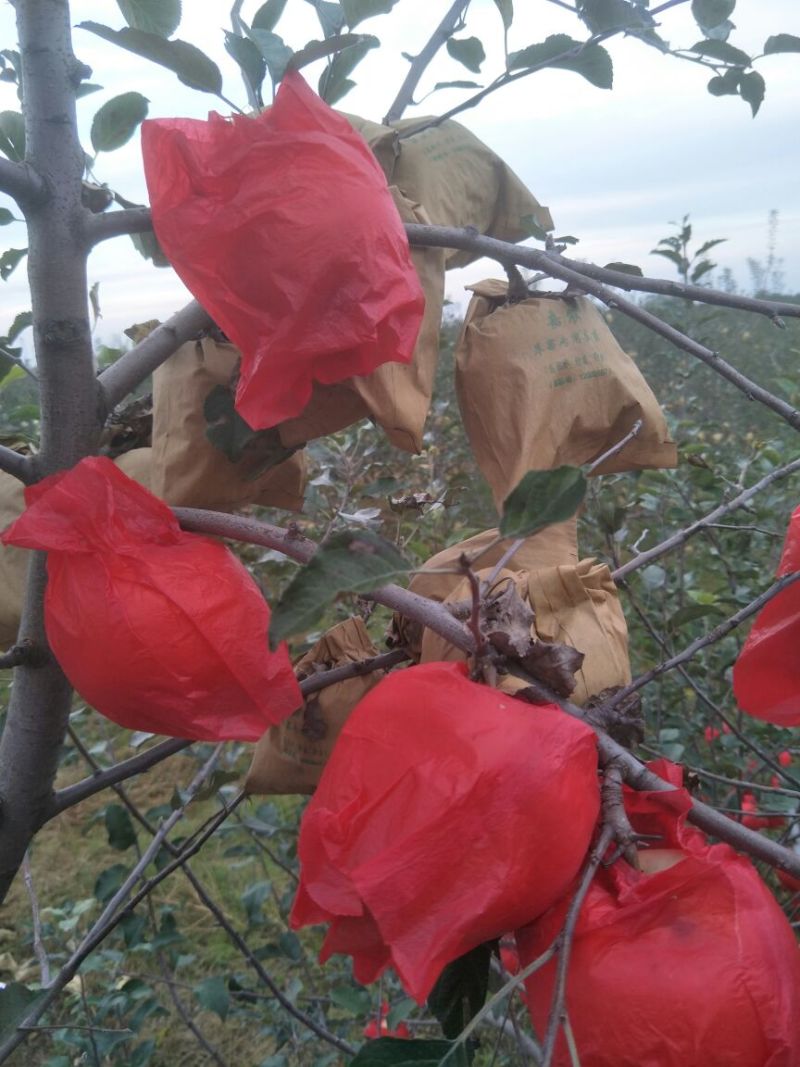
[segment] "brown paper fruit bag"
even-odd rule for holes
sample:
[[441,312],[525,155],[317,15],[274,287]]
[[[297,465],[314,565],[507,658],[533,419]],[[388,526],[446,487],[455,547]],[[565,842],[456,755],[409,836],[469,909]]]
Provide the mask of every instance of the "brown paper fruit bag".
[[[276,432],[264,431],[254,435],[234,411],[231,384],[238,368],[239,352],[234,346],[208,338],[183,344],[153,375],[152,491],[170,504],[226,511],[252,504],[300,511],[306,479],[305,459],[301,452],[293,454],[282,446]],[[207,437],[209,423],[220,447]],[[277,455],[284,461],[265,468]]]
[[[313,792],[338,736],[352,709],[386,672],[376,671],[369,674],[341,681],[310,695],[305,704],[286,720],[268,730],[257,744],[245,784],[245,792],[252,794],[288,794]],[[333,627],[294,666],[299,679],[314,675],[319,668],[329,669],[364,660],[378,654],[360,617],[353,617]]]
[[[31,554],[29,550],[0,545],[0,650],[5,650],[16,642],[19,628],[28,563]],[[4,472],[0,472],[0,532],[18,518],[25,509],[24,486],[19,480]],[[151,456],[149,447],[129,451],[115,460],[121,470],[150,490]]]
[[[580,706],[607,688],[626,685],[631,679],[626,622],[608,566],[591,559],[585,559],[576,564],[564,564],[531,571],[501,571],[494,584],[515,581],[521,596],[529,603],[536,616],[531,635],[547,642],[567,645],[584,654],[583,662],[575,675],[576,687],[568,698]],[[424,630],[421,646],[421,662],[463,660],[465,655],[433,631]],[[525,681],[512,675],[500,675],[498,688],[513,694],[528,686]],[[470,583],[465,577],[451,592],[446,601],[455,604],[470,597]],[[488,580],[490,569],[476,571],[479,580]]]
[[[458,570],[459,559],[463,553],[477,560],[475,566],[488,574],[512,542],[508,538],[487,551],[483,551],[497,539],[499,530],[495,528],[478,534],[451,546],[438,553],[426,562],[420,571],[413,575],[408,587],[409,591],[439,602],[450,599],[455,589],[462,585],[464,577]],[[528,538],[513,556],[509,566],[515,570],[535,570],[565,564],[578,564],[577,531],[577,516],[561,523],[550,526]],[[403,646],[418,662],[421,654],[423,626],[396,613],[391,624],[388,639],[391,646]]]
[[[525,217],[530,215],[545,231],[554,228],[549,210],[541,205],[522,182],[497,154],[461,124],[449,120],[415,133],[429,118],[404,119],[390,128],[347,115],[348,119],[366,140],[385,172],[390,185],[397,185],[406,196],[424,205],[433,225],[459,227],[474,226],[480,234],[511,242],[522,240],[531,233]],[[481,257],[479,253],[448,249],[445,260],[447,269],[464,266]]]
[[635,363],[619,346],[601,314],[588,298],[532,298],[506,305],[507,283],[489,280],[469,287],[474,292],[456,351],[456,389],[463,422],[478,464],[490,485],[498,508],[529,469],[550,469],[564,464],[579,465],[593,461],[621,440],[639,418],[644,423],[637,437],[593,473],[600,474],[677,465],[677,452],[657,400]]
[[[387,362],[367,376],[353,378],[334,386],[315,385],[311,400],[301,415],[278,426],[281,440],[285,446],[295,446],[344,428],[368,416],[383,429],[392,444],[408,452],[421,452],[424,426],[430,405],[437,363],[444,290],[445,250],[438,248],[412,248],[411,256],[425,295],[425,311],[411,364]],[[403,222],[431,223],[424,208],[408,199],[396,188],[390,189]]]

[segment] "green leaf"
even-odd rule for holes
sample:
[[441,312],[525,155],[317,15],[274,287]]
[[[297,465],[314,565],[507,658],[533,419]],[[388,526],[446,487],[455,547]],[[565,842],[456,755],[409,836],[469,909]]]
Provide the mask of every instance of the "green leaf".
[[410,1040],[390,1038],[382,1038],[367,1042],[349,1063],[349,1067],[419,1067],[467,1067],[468,1061],[464,1048],[442,1040]]
[[735,10],[736,0],[692,0],[692,13],[700,29],[705,33],[725,22]]
[[564,521],[575,514],[584,498],[587,487],[586,479],[579,467],[561,466],[552,470],[529,471],[505,500],[499,530],[504,537],[527,537],[549,525]]
[[28,249],[16,249],[12,248],[7,250],[0,255],[0,278],[4,281],[8,279],[21,260],[27,255]]
[[46,991],[37,992],[20,983],[12,981],[0,988],[0,1036],[5,1037],[34,1009],[35,1003],[46,995]]
[[493,0],[500,14],[503,24],[505,30],[510,29],[514,17],[513,0]]
[[117,96],[106,102],[98,111],[93,118],[90,135],[92,145],[96,153],[102,151],[110,152],[127,143],[148,113],[148,100],[138,92],[132,91]]
[[266,63],[272,80],[275,84],[281,80],[293,55],[293,51],[280,36],[269,31],[252,28],[248,31],[248,35],[255,44]]
[[[611,88],[613,81],[613,68],[610,56],[604,48],[597,44],[585,44],[563,34],[547,36],[545,41],[509,55],[508,62],[508,70],[532,68],[542,66],[572,70],[582,75],[593,84],[601,88]],[[557,57],[573,51],[575,55],[569,58],[557,59]]]
[[260,98],[260,92],[266,72],[266,62],[255,43],[250,39],[225,30],[224,44],[227,52],[235,61],[244,75],[252,91]]
[[117,851],[124,851],[136,844],[137,838],[131,818],[127,810],[119,804],[109,804],[105,810],[104,820],[108,836],[108,844]]
[[476,37],[471,37],[458,39],[451,37],[446,41],[446,47],[449,55],[474,73],[479,73],[482,64],[486,57],[482,42]]
[[368,1015],[372,1006],[372,1000],[368,991],[361,987],[357,988],[349,986],[337,986],[330,990],[330,997],[332,1002],[357,1017]]
[[251,28],[256,29],[263,30],[268,32],[272,31],[282,16],[288,0],[267,0],[256,12],[251,21]]
[[764,47],[764,54],[771,54],[800,52],[800,37],[790,34],[783,33],[771,36],[766,41]]
[[15,216],[11,211],[5,208],[0,208],[0,226],[7,225],[15,221]]
[[360,41],[335,55],[320,77],[318,86],[320,95],[328,104],[332,105],[342,98],[355,84],[348,76],[367,54],[372,49],[380,45],[379,39],[371,35],[360,35]]
[[314,5],[321,27],[326,38],[334,35],[340,32],[345,24],[345,18],[344,13],[338,1],[334,2],[330,2],[330,0],[317,0]]
[[79,28],[86,30],[105,40],[162,66],[176,74],[180,81],[191,88],[216,94],[220,93],[222,88],[222,77],[218,67],[201,50],[186,42],[178,40],[167,40],[155,34],[136,29],[128,28],[118,31],[96,22],[88,21],[77,24]]
[[346,531],[335,534],[318,550],[310,562],[300,570],[285,591],[272,615],[269,640],[275,645],[287,636],[309,631],[341,593],[366,592],[377,589],[409,571],[410,565],[394,546],[366,528],[355,531]]
[[87,96],[103,89],[103,86],[95,83],[81,82],[77,88],[75,94],[77,99]]
[[235,401],[233,392],[225,386],[219,385],[211,389],[205,399],[203,411],[206,422],[206,438],[234,464],[246,459],[245,470],[238,474],[247,480],[252,480],[290,457],[297,449],[283,447],[277,427],[255,432],[235,410]]
[[703,255],[709,251],[712,248],[722,243],[726,243],[727,239],[712,239],[703,243],[696,253],[697,257]]
[[362,43],[365,35],[355,34],[344,34],[323,41],[315,40],[309,42],[301,49],[295,53],[287,65],[287,69],[297,70],[305,66],[329,55],[347,50]]
[[443,89],[454,88],[483,88],[480,84],[473,81],[463,80],[454,80],[456,81],[437,82],[432,91],[433,92]]
[[246,912],[248,928],[252,928],[264,924],[263,907],[271,892],[271,884],[265,880],[252,885],[242,893],[241,900]]
[[765,96],[765,80],[756,70],[743,75],[740,80],[739,88],[739,92],[742,98],[750,105],[753,118],[757,113]]
[[688,51],[735,66],[746,67],[751,65],[751,57],[741,50],[724,41],[714,40],[704,40],[692,46]]
[[181,19],[181,0],[117,0],[119,8],[129,27],[168,38],[176,31]]
[[616,271],[640,277],[644,276],[641,268],[635,265],[623,262],[616,261],[605,264],[604,269]]
[[538,240],[543,242],[547,240],[547,232],[539,223],[535,215],[528,214],[520,217],[520,226],[526,230],[526,236],[531,236]]
[[11,325],[6,336],[9,343],[13,343],[21,333],[32,325],[33,319],[32,312],[28,310],[17,314]]
[[742,75],[742,71],[737,68],[730,68],[722,75],[711,78],[707,86],[709,93],[716,96],[731,95],[738,95],[740,82]]
[[15,162],[23,162],[25,157],[25,143],[24,120],[21,113],[14,111],[2,111],[0,115],[0,151],[9,159]]
[[581,18],[593,33],[598,33],[631,29],[642,29],[651,28],[654,24],[653,17],[645,10],[626,0],[582,0],[579,13]]
[[157,239],[152,231],[146,231],[144,232],[130,235],[131,241],[136,249],[142,257],[152,262],[154,266],[162,268],[172,266],[163,252]]
[[128,868],[121,864],[115,864],[101,872],[95,881],[94,892],[95,898],[104,903],[110,900],[119,889],[129,874]]
[[704,259],[696,263],[693,267],[689,276],[689,280],[692,284],[696,284],[703,276],[713,270],[717,263]]
[[199,981],[195,986],[195,996],[203,1009],[216,1013],[224,1023],[227,1017],[230,1006],[230,998],[226,979],[220,976],[214,976]]
[[352,29],[366,19],[391,12],[398,0],[340,0],[346,23]]
[[416,1000],[406,997],[393,1006],[386,1017],[387,1026],[391,1030],[396,1028],[398,1024],[406,1020],[409,1016],[417,1007]]
[[482,1008],[487,995],[492,949],[491,944],[481,944],[448,964],[442,972],[428,998],[428,1007],[439,1022],[446,1038],[455,1039],[469,1022]]

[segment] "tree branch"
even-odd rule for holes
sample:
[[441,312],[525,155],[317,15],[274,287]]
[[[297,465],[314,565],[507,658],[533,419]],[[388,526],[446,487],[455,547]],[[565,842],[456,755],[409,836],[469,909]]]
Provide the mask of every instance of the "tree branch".
[[157,765],[173,755],[189,747],[194,742],[184,739],[170,738],[155,745],[147,750],[72,785],[58,790],[53,796],[51,804],[43,821],[48,821],[65,810],[105,789],[146,771]]
[[12,197],[18,204],[23,211],[33,209],[44,201],[48,195],[46,183],[30,164],[15,162],[5,159],[0,159],[0,191]]
[[98,377],[105,416],[134,389],[173,354],[181,345],[195,337],[203,329],[213,325],[211,318],[197,301],[192,301],[123,355]]
[[[735,369],[717,354],[650,313],[575,270],[563,266],[555,261],[548,252],[511,245],[489,237],[477,236],[465,230],[409,224],[406,230],[415,245],[440,246],[481,251],[488,256],[503,261],[508,260],[537,269],[595,296],[609,307],[616,309],[668,340],[675,346],[702,361],[751,399],[758,401],[780,416],[796,430],[800,430],[800,412]],[[800,317],[800,303],[796,307],[788,305],[796,317]]]
[[800,304],[778,302],[756,298],[747,298],[700,286],[688,286],[667,280],[636,276],[614,271],[608,271],[593,264],[564,260],[562,256],[544,249],[537,249],[477,234],[471,229],[409,223],[404,226],[411,246],[442,247],[478,252],[503,264],[514,263],[540,271],[552,277],[560,278],[587,292],[595,292],[583,283],[583,279],[592,281],[597,274],[610,275],[625,281],[608,280],[609,284],[632,291],[657,292],[683,299],[755,312],[773,318],[777,316],[800,318]]
[[[94,774],[72,785],[57,791],[54,795],[44,821],[48,821],[67,809],[100,792],[148,770],[193,744],[189,739],[170,738],[155,745],[142,753],[102,770],[98,768]],[[340,681],[370,673],[377,670],[389,668],[409,658],[403,649],[398,649],[312,675],[300,681],[299,687],[305,697]]]
[[[316,546],[293,528],[285,530],[249,519],[193,509],[175,508],[174,512],[185,529],[260,545],[278,550],[303,563],[310,558]],[[708,833],[753,857],[800,878],[800,855],[733,821],[706,804],[694,799],[687,818]],[[601,765],[616,760],[628,784],[639,790],[672,791],[674,787],[648,770],[640,760],[606,733],[598,723],[604,710],[609,710],[618,703],[617,699],[592,709],[591,718],[584,709],[559,697],[539,680],[530,678],[531,686],[538,690],[544,700],[556,704],[569,714],[587,723],[596,732]],[[451,615],[446,606],[393,585],[388,585],[377,591],[362,596],[382,604],[435,631],[468,655],[474,652],[475,642],[470,632]]]
[[456,0],[450,8],[421,51],[412,61],[408,72],[395,99],[383,120],[384,124],[388,125],[399,120],[408,106],[413,102],[413,95],[422,76],[436,54],[458,27],[469,6],[470,0]]
[[629,574],[683,544],[700,531],[716,523],[719,518],[744,505],[758,493],[773,482],[788,476],[800,470],[800,458],[770,473],[755,484],[684,529],[671,536],[652,548],[638,554],[632,559],[612,572],[612,578],[617,582],[623,582]]
[[800,579],[800,570],[782,577],[775,582],[763,593],[722,623],[715,627],[705,635],[695,640],[681,652],[641,675],[619,691],[601,706],[603,711],[613,709],[631,694],[637,691],[662,674],[686,662],[702,649],[715,643],[747,619],[758,612],[761,608],[786,588]]
[[557,253],[545,253],[551,260],[588,278],[628,291],[644,292],[752,312],[766,316],[779,323],[780,316],[797,317],[800,312],[800,304],[767,300],[735,294],[724,293],[710,288],[668,280],[633,275],[622,271],[612,270],[592,264],[571,260]]
[[32,484],[36,477],[34,467],[29,456],[24,455],[0,444],[0,469],[28,485]]
[[569,961],[574,936],[581,908],[596,872],[613,838],[613,829],[607,825],[603,829],[596,845],[590,854],[573,899],[569,907],[563,928],[557,939],[558,947],[558,959],[554,989],[542,1051],[541,1067],[550,1067],[553,1059],[557,1037],[562,1024],[565,1011],[566,985]]
[[152,230],[152,221],[150,208],[145,207],[138,207],[92,215],[85,220],[85,233],[90,248],[105,240],[118,236],[147,232]]

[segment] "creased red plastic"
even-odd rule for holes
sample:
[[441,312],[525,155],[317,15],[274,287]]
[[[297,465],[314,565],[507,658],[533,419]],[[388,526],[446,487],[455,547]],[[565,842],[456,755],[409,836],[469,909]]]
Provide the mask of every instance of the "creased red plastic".
[[[567,1010],[582,1067],[797,1067],[800,1060],[800,955],[793,932],[778,904],[748,859],[724,845],[710,846],[701,833],[684,823],[689,797],[683,789],[676,793],[626,793],[626,808],[636,831],[661,835],[645,859],[656,873],[640,873],[621,860],[595,877],[580,913],[568,971]],[[539,920],[516,934],[521,966],[527,966],[547,948],[562,928],[572,893]],[[552,962],[526,980],[527,1003],[537,1032],[544,1033],[553,990],[556,965]],[[572,1060],[562,1035],[556,1050],[555,1067],[570,1067]],[[650,768],[676,784],[676,769],[662,761]]]
[[25,490],[27,511],[3,533],[3,543],[48,551],[45,620],[50,647],[68,678],[83,699],[114,722],[131,729],[200,740],[257,740],[271,724],[282,720],[303,703],[285,645],[273,653],[268,648],[269,607],[243,565],[221,543],[182,531],[168,506],[121,472],[109,459],[92,456],[67,472],[54,475]]
[[[785,727],[800,726],[800,582],[795,582],[769,601],[757,616],[733,670],[734,693],[741,708],[754,717]],[[779,578],[800,569],[800,506],[792,514],[777,574]]]
[[150,119],[142,124],[142,150],[155,232],[163,249],[181,279],[243,354],[236,400],[237,412],[255,429],[267,428],[301,413],[310,397],[313,381],[331,385],[354,375],[365,375],[387,361],[410,362],[424,310],[424,298],[404,230],[381,169],[362,137],[307,86],[298,72],[285,75],[272,107],[256,116],[210,114],[207,122],[187,119]]
[[539,915],[560,897],[584,860],[598,814],[597,753],[594,732],[553,705],[533,706],[468,680],[463,664],[431,663],[395,672],[379,683],[354,709],[339,739],[302,821],[299,843],[301,878],[291,916],[293,927],[330,922],[320,959],[342,952],[353,956],[356,979],[369,983],[391,964],[408,993],[422,1003],[446,964],[477,945]]

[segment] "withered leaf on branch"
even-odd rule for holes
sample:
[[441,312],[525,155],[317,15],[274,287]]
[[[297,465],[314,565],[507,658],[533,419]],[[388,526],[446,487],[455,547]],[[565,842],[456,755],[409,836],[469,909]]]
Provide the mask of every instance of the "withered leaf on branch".
[[591,697],[586,706],[588,721],[604,729],[614,740],[628,748],[644,741],[644,720],[639,692],[630,694],[622,703],[607,711],[603,705],[620,691],[621,686],[612,686]]
[[542,641],[532,635],[535,616],[533,609],[520,595],[514,581],[503,581],[497,592],[491,590],[482,604],[482,619],[487,640],[494,649],[519,664],[528,673],[551,688],[559,696],[568,697],[576,687],[575,673],[579,670],[584,658],[583,653],[567,645]]

